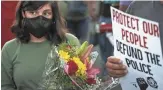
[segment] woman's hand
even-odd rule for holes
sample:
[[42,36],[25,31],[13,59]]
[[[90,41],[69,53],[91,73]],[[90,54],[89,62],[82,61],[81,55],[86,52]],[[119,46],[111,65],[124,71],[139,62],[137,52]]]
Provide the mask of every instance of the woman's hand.
[[111,56],[112,57],[108,57],[106,65],[106,67],[108,71],[110,76],[118,78],[119,77],[125,76],[127,73],[128,72],[126,66],[124,65],[123,64],[121,60],[115,57]]

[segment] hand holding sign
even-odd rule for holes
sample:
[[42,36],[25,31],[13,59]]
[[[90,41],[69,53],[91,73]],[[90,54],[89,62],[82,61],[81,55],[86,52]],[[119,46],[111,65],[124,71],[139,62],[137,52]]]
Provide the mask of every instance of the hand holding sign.
[[[114,55],[118,58],[112,57],[108,58],[107,64],[108,70],[110,75],[114,77],[121,77],[120,80],[121,85],[123,90],[163,90],[163,72],[159,72],[163,70],[163,61],[161,47],[160,39],[159,24],[156,22],[138,17],[131,15],[125,13],[121,11],[114,8],[111,8],[112,24],[114,40]],[[126,74],[126,68],[123,68],[124,64],[127,66],[128,74]],[[123,64],[118,61],[122,60]]]
[[108,58],[106,65],[107,68],[110,76],[115,77],[121,77],[127,74],[127,69],[125,65],[123,65],[122,61],[119,59],[115,57],[112,56]]

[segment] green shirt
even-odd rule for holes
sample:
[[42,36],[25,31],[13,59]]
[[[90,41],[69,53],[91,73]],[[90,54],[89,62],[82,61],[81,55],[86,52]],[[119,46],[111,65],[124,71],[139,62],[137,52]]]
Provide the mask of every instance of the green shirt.
[[[42,78],[42,75],[45,67],[45,63],[47,58],[47,56],[51,49],[51,46],[50,41],[47,40],[39,43],[30,42],[27,44],[20,43],[15,39],[12,40],[7,42],[4,46],[2,50],[2,67],[1,71],[2,75],[1,77],[2,79],[1,84],[2,90],[37,90],[38,87],[41,82]],[[66,34],[67,39],[73,42],[77,45],[81,45],[80,44],[77,38],[71,34]]]

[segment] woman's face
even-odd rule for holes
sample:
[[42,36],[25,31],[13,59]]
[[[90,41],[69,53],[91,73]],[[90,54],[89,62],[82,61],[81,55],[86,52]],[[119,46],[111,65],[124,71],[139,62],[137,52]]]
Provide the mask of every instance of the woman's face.
[[44,16],[45,18],[52,19],[53,15],[51,5],[50,4],[46,4],[42,6],[37,10],[31,11],[25,11],[25,13],[23,13],[23,17],[30,18],[34,18],[40,16]]

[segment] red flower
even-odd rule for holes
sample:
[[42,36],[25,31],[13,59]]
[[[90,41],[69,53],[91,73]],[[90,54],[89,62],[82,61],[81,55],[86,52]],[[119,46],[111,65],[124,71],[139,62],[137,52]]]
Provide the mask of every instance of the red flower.
[[86,83],[90,85],[92,84],[96,84],[96,82],[95,78],[87,78]]
[[67,62],[68,68],[68,72],[66,72],[70,75],[76,74],[75,73],[78,69],[78,67],[76,63],[73,61],[71,60]]

